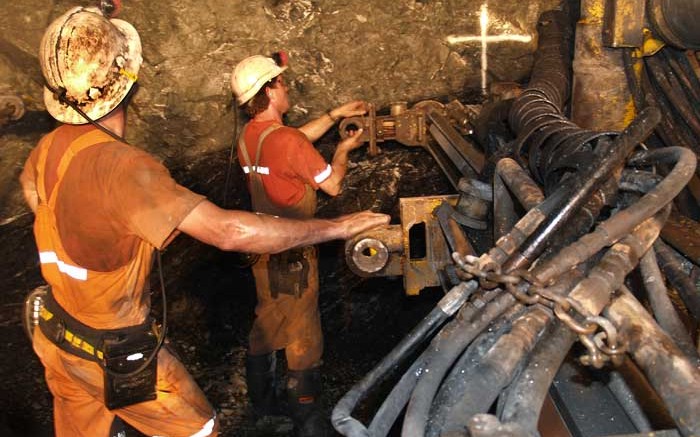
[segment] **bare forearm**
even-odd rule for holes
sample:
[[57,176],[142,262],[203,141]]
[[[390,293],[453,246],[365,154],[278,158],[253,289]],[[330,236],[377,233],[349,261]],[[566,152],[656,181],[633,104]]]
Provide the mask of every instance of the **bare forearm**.
[[318,185],[324,192],[331,196],[337,196],[342,190],[342,182],[347,172],[348,156],[349,151],[346,147],[339,145],[336,150],[331,164],[332,170],[330,177]]
[[335,124],[335,120],[333,120],[329,114],[325,114],[320,117],[307,123],[298,129],[303,132],[312,144],[322,136]]
[[203,242],[224,250],[254,253],[275,253],[294,247],[314,244],[323,241],[340,238],[345,238],[347,234],[348,224],[338,222],[334,220],[322,220],[316,219],[303,221],[286,219],[268,215],[241,211],[221,209],[209,201],[203,201],[178,226],[179,230]]
[[331,164],[333,171],[334,176],[338,179],[338,185],[341,185],[344,178],[347,172],[348,161],[348,157],[349,151],[343,148],[338,147],[335,152]]
[[294,220],[263,214],[255,214],[232,210],[230,220],[226,225],[224,232],[224,242],[220,249],[251,253],[276,253],[295,247],[311,245],[330,240],[348,238],[346,227],[334,221],[321,219]]
[[295,220],[243,211],[222,209],[205,199],[191,211],[182,221],[177,229],[203,242],[225,250],[252,253],[276,253],[295,247],[310,245],[335,239],[346,239],[373,227],[385,225],[389,222],[389,216],[365,211],[354,213],[331,219]]

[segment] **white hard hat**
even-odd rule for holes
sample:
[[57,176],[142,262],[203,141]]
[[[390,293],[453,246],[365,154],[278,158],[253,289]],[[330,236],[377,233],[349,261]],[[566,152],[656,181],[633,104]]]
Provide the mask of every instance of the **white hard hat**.
[[254,97],[263,85],[286,70],[287,66],[278,66],[276,62],[271,58],[260,55],[255,55],[247,58],[238,63],[234,69],[231,78],[231,82],[232,90],[236,97],[239,105],[242,105]]
[[44,91],[44,102],[49,113],[60,122],[72,124],[84,124],[88,121],[68,105],[60,101],[55,92],[64,93],[65,98],[77,106],[91,119],[96,120],[106,115],[116,108],[127,95],[136,80],[142,62],[140,37],[134,27],[123,20],[105,18],[97,7],[74,7],[50,24],[42,39],[40,47],[40,61],[43,74],[47,84]]

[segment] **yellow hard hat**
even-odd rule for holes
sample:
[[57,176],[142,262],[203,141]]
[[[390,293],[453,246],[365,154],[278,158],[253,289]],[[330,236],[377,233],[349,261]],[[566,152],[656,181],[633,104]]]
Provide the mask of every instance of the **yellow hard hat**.
[[236,65],[232,73],[231,80],[231,84],[232,90],[237,99],[238,104],[242,105],[254,97],[263,85],[286,70],[288,66],[279,66],[272,58],[260,55],[254,55],[243,60]]
[[47,84],[44,91],[44,102],[49,113],[60,122],[71,124],[84,124],[88,122],[85,118],[59,99],[58,93],[77,106],[89,117],[94,120],[101,118],[116,108],[127,95],[136,80],[142,62],[140,37],[134,27],[123,20],[106,18],[98,8],[90,7],[76,7],[71,9],[50,24],[42,39],[40,47],[40,61],[43,74]]

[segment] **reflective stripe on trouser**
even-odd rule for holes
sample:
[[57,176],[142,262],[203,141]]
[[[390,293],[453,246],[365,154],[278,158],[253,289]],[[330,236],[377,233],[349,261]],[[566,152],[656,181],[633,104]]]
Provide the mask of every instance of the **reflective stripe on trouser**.
[[54,425],[56,437],[81,437],[108,436],[115,414],[141,432],[148,435],[166,435],[170,437],[183,437],[216,435],[219,426],[214,411],[201,390],[182,364],[164,346],[158,354],[157,399],[110,411],[106,409],[103,400],[103,371],[98,364],[64,352],[44,337],[40,330],[34,330],[34,348],[45,367],[46,382],[54,398]]
[[309,251],[308,287],[304,290],[299,298],[286,294],[279,294],[277,298],[272,298],[269,287],[268,271],[267,267],[269,256],[264,254],[252,268],[255,279],[258,303],[256,309],[256,317],[249,338],[249,354],[254,355],[261,355],[280,349],[285,349],[288,367],[292,370],[304,370],[319,364],[323,350],[323,342],[318,304],[318,291],[319,287],[317,250],[314,246],[304,249]]

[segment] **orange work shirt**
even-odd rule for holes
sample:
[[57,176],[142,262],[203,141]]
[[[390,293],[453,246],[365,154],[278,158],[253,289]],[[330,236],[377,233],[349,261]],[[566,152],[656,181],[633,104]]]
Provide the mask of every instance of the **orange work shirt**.
[[[262,175],[263,186],[268,197],[273,203],[281,207],[296,205],[305,195],[305,185],[309,185],[315,190],[319,189],[319,184],[326,180],[331,174],[331,167],[308,139],[303,132],[295,128],[283,126],[272,132],[264,139],[259,163],[256,169],[248,168],[239,148],[238,158],[245,173],[255,171]],[[252,166],[254,166],[259,137],[266,128],[278,121],[258,121],[252,120],[247,124],[243,134]]]
[[[150,252],[164,247],[171,239],[180,223],[204,198],[177,184],[163,165],[144,151],[105,136],[97,144],[80,150],[73,158],[63,174],[53,205],[50,225],[59,238],[46,257],[42,253],[42,270],[57,264],[60,282],[47,280],[54,288],[55,298],[73,317],[94,328],[109,329],[142,323],[149,310],[150,300],[148,295],[143,293],[150,270]],[[49,198],[57,186],[59,162],[70,145],[96,128],[90,125],[77,126],[63,125],[43,139],[29,156],[20,179],[24,187],[32,183]],[[44,160],[42,178],[38,178],[41,155]],[[143,265],[133,264],[137,256],[146,261]],[[48,235],[48,228],[42,228],[42,235]],[[41,252],[45,242],[38,246]]]

